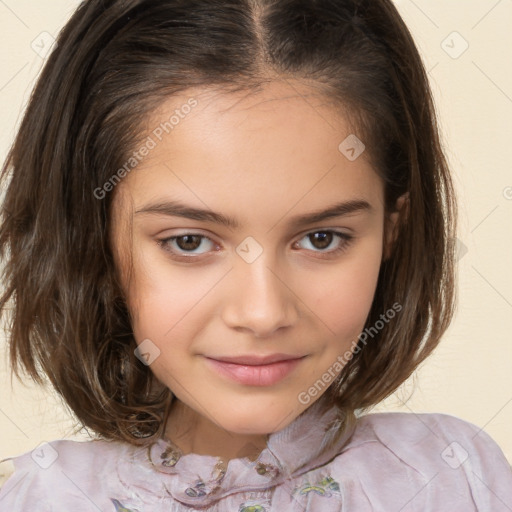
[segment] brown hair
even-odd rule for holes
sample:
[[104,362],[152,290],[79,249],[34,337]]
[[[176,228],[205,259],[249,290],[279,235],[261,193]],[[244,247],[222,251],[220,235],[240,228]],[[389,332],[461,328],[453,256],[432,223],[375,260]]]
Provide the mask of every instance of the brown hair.
[[146,445],[162,434],[166,411],[173,396],[134,355],[135,344],[126,303],[118,281],[110,239],[112,193],[99,200],[93,191],[109,180],[142,138],[141,127],[152,111],[168,97],[194,86],[217,86],[224,91],[255,90],[273,77],[298,78],[316,84],[325,96],[349,112],[378,172],[385,178],[386,210],[391,213],[399,196],[409,194],[407,218],[402,215],[393,252],[382,264],[375,297],[366,325],[372,327],[393,304],[400,304],[401,312],[358,349],[326,394],[347,410],[366,408],[390,395],[435,348],[453,315],[455,203],[450,175],[440,143],[432,97],[425,70],[411,36],[391,0],[90,0],[83,2],[62,31],[38,81],[2,173],[2,181],[7,184],[0,231],[0,253],[4,263],[2,313],[10,324],[10,361],[18,378],[22,368],[39,384],[47,377],[83,425],[105,438]]

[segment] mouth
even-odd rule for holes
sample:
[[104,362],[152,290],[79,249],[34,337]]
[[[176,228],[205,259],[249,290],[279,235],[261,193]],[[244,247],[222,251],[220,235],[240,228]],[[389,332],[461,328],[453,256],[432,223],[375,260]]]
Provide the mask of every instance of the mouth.
[[224,377],[242,384],[252,386],[270,386],[280,381],[290,374],[300,363],[307,356],[287,356],[280,354],[265,357],[249,356],[244,356],[218,359],[214,358],[206,357],[206,361],[213,370]]
[[277,353],[264,356],[253,354],[232,357],[226,356],[208,356],[212,359],[223,362],[251,366],[258,366],[271,364],[277,362],[298,359],[305,356],[291,354]]

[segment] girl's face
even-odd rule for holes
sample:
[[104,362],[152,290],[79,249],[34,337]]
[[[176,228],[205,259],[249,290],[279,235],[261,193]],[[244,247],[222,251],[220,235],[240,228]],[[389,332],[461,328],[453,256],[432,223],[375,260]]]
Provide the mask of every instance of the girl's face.
[[[351,138],[339,149],[339,145],[353,133],[345,121],[310,88],[295,82],[273,82],[256,94],[226,94],[207,89],[190,90],[182,96],[172,98],[157,111],[149,123],[147,137],[134,157],[141,161],[118,185],[114,204],[113,233],[117,261],[123,275],[139,353],[160,381],[186,406],[229,432],[244,434],[266,434],[284,428],[325,392],[349,358],[371,307],[384,249],[385,227],[383,182],[370,166],[365,153],[353,160],[362,147],[351,148]],[[257,365],[264,358],[288,360],[280,363]],[[247,364],[230,364],[217,361],[236,357]],[[131,280],[126,278],[129,265],[133,264]]]

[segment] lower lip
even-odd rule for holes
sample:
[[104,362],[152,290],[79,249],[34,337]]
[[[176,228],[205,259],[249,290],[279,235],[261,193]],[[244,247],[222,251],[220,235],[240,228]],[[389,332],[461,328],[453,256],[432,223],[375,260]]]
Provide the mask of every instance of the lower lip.
[[277,383],[293,371],[303,358],[282,361],[269,364],[252,366],[248,365],[229,363],[220,361],[214,359],[206,358],[210,364],[215,369],[221,374],[242,384],[253,386],[270,386]]

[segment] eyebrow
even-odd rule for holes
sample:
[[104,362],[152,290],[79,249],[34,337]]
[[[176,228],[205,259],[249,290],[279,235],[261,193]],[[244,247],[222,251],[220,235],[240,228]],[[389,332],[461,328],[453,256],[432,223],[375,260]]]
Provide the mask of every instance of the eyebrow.
[[[175,200],[170,200],[146,205],[135,211],[135,214],[151,214],[171,216],[176,216],[198,221],[205,221],[219,224],[231,229],[238,229],[242,226],[236,219],[211,210],[192,207]],[[326,209],[320,210],[305,214],[295,216],[289,219],[288,224],[293,227],[315,223],[331,218],[362,212],[372,212],[373,208],[366,200],[356,199],[338,203],[331,206]]]

